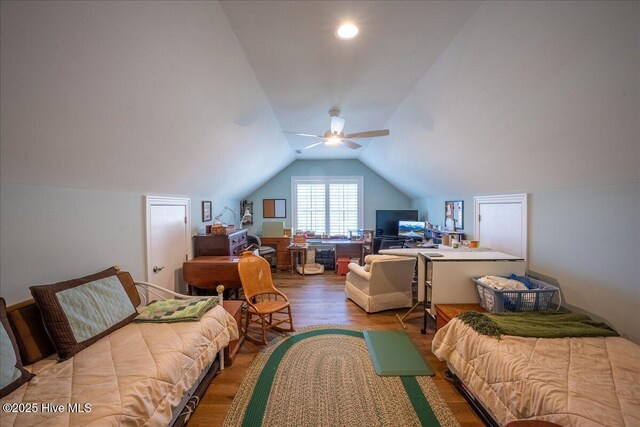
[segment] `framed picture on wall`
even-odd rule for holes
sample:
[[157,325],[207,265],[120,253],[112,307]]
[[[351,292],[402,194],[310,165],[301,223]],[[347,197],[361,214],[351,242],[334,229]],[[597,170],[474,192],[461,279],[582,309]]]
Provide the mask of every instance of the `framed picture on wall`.
[[263,199],[263,218],[286,218],[286,199]]
[[463,202],[464,201],[460,200],[455,201],[445,201],[445,229],[455,231],[464,229],[463,216]]
[[212,202],[210,201],[202,201],[202,221],[205,222],[211,221],[212,206]]

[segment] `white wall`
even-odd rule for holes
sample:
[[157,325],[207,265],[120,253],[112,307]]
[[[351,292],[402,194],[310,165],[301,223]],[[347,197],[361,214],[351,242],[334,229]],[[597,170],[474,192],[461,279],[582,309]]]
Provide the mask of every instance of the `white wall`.
[[293,152],[284,138],[270,106],[218,2],[179,2],[173,1],[3,2],[0,15],[0,142],[0,174],[2,181],[23,182],[68,187],[175,194],[214,194],[223,200],[250,192],[293,160]]
[[[251,194],[244,198],[254,202],[254,224],[246,227],[250,233],[262,235],[262,221],[284,221],[286,228],[291,227],[292,219],[292,209],[291,176],[362,176],[364,181],[363,205],[363,228],[370,229],[375,229],[375,212],[379,209],[410,209],[411,201],[407,196],[359,161],[343,159],[344,160],[297,160],[279,173]],[[286,199],[287,203],[286,219],[263,219],[262,200],[271,198]]]
[[[587,2],[489,2],[483,4],[387,123],[392,132],[390,144],[367,147],[361,160],[415,198],[414,203],[433,223],[443,223],[444,199],[465,199],[465,231],[472,232],[473,195],[529,192],[529,270],[559,284],[566,304],[605,319],[622,333],[640,344],[640,218],[640,2],[591,1]],[[416,155],[400,158],[392,156],[395,150]]]
[[[233,195],[248,193],[293,160],[293,154],[218,2],[2,2],[0,17],[0,173],[1,180],[0,223],[0,294],[11,303],[29,297],[28,285],[53,282],[91,273],[118,263],[137,278],[144,279],[144,194],[191,195],[193,233],[201,226],[200,202],[203,198],[214,202],[214,216],[227,204],[237,211],[240,205]],[[233,216],[226,215],[224,221],[233,222]]]
[[[0,294],[11,304],[31,297],[28,289],[31,285],[52,283],[93,273],[117,264],[125,270],[130,271],[136,280],[146,280],[144,195],[140,193],[79,189],[4,182],[0,186],[0,205],[2,209],[0,217]],[[192,234],[196,234],[201,225],[201,197],[191,197],[191,218]],[[237,210],[239,201],[213,199],[215,216],[226,204]],[[233,222],[233,215],[224,218],[229,222]]]
[[391,134],[383,144],[370,144],[363,151],[361,161],[413,198],[440,197],[455,194],[476,194],[640,182],[640,72],[640,2],[590,1],[523,1],[495,2],[483,2],[478,10],[387,122]]

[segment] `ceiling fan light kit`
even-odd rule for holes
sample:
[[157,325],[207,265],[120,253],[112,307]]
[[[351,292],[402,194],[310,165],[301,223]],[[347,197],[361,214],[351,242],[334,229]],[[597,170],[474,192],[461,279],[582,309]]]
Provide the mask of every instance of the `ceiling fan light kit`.
[[[352,149],[357,149],[363,147],[359,144],[348,139],[381,137],[380,136],[389,136],[389,130],[386,129],[353,133],[345,135],[343,131],[346,119],[339,117],[340,110],[334,108],[328,112],[331,118],[330,129],[323,135],[305,133],[291,132],[285,131],[285,133],[291,133],[300,136],[319,138],[322,140],[302,148],[304,150],[313,148],[322,144],[329,146],[334,146],[343,145]],[[299,154],[301,150],[295,150]]]

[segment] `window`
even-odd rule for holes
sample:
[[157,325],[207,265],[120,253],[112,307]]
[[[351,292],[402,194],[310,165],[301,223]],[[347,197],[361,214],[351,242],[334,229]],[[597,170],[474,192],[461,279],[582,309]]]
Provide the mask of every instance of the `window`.
[[363,177],[292,177],[293,213],[293,230],[307,230],[314,231],[319,234],[340,235],[348,235],[349,230],[356,230],[362,228],[363,200]]

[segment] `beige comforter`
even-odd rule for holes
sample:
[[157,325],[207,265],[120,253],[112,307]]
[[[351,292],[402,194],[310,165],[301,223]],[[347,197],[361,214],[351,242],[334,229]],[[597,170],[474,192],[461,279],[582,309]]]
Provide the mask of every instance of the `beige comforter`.
[[479,334],[458,319],[454,319],[436,333],[432,345],[432,351],[441,360],[445,360],[475,396],[479,398],[501,424],[517,420],[535,419],[554,422],[564,426],[640,426],[640,347],[621,337],[541,339],[505,336],[501,340]]
[[[205,314],[199,322],[165,323],[131,323],[107,336],[64,362],[56,363],[54,356],[27,367],[37,376],[3,399],[0,420],[2,426],[20,426],[41,425],[52,426],[75,425],[141,425],[158,426],[167,425],[172,419],[172,411],[179,403],[184,395],[196,382],[203,369],[215,358],[218,351],[239,335],[235,321],[221,306],[216,306]],[[19,408],[21,412],[7,412],[7,403],[28,403]],[[90,404],[90,412],[71,412],[75,409],[88,409],[84,404]]]

